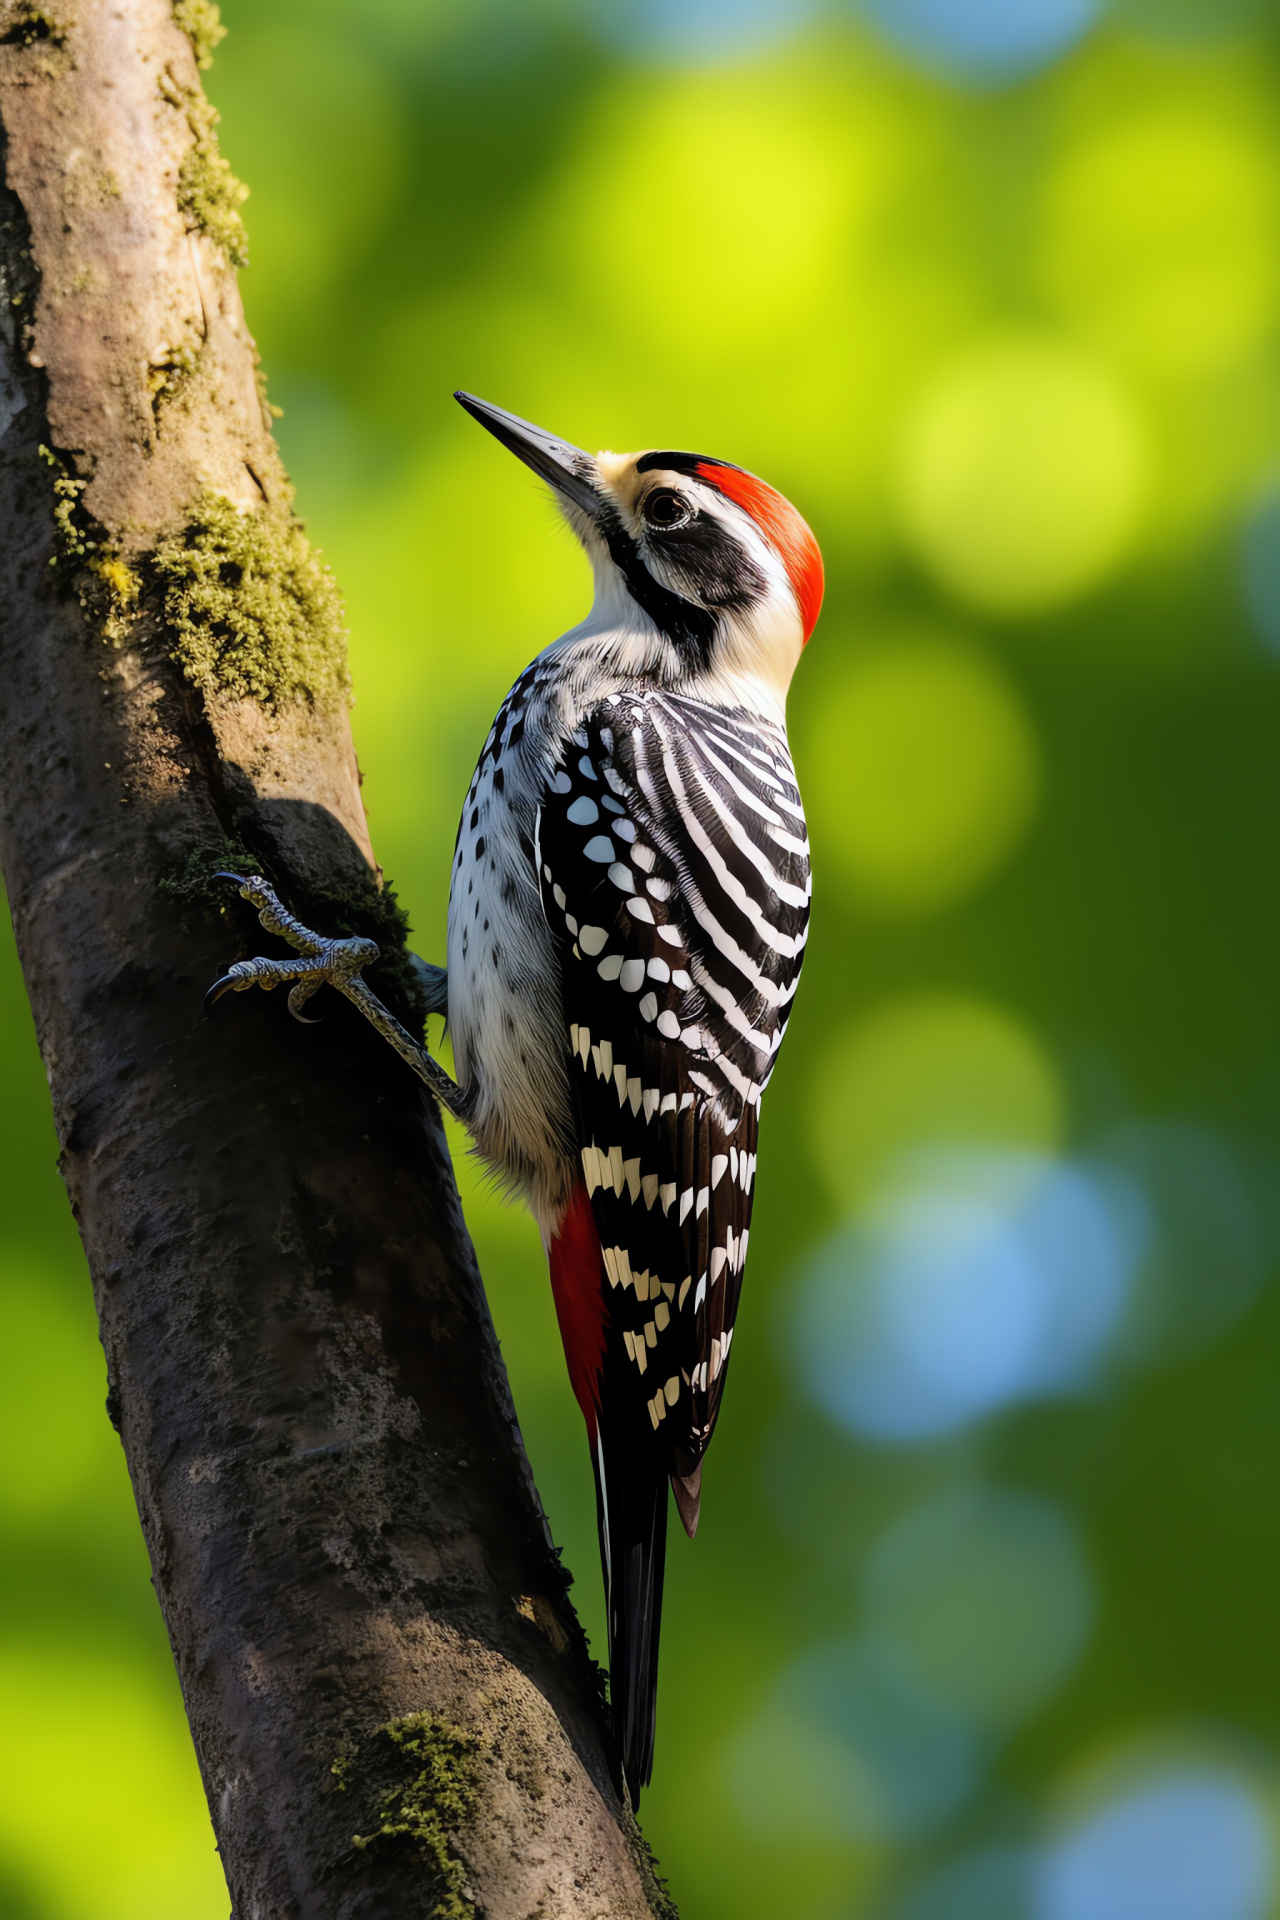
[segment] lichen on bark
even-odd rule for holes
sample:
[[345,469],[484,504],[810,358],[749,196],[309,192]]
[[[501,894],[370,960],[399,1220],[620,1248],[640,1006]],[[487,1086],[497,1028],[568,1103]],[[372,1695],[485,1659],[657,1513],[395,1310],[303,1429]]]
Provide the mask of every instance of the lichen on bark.
[[347,702],[350,692],[343,609],[335,580],[313,549],[287,498],[244,512],[222,496],[206,492],[180,531],[158,545],[149,564],[163,591],[163,614],[173,636],[172,653],[187,679],[207,694],[258,701],[269,712],[296,700],[323,707]]

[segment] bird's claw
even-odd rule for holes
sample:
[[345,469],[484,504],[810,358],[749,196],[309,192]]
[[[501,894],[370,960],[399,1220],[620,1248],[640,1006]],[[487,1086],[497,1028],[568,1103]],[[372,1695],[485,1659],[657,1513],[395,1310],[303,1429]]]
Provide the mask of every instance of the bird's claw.
[[204,1005],[207,1013],[227,992],[241,992],[256,986],[268,991],[288,982],[290,1013],[304,1024],[319,1024],[302,1015],[300,1009],[322,985],[329,984],[345,992],[379,956],[378,944],[366,938],[326,939],[312,932],[291,915],[264,878],[225,872],[215,876],[233,882],[242,897],[258,908],[260,922],[267,930],[283,938],[304,957],[297,960],[275,960],[263,957],[238,961],[207,992]]
[[[288,982],[290,1013],[304,1024],[319,1024],[304,1017],[300,1009],[322,985],[330,985],[346,996],[454,1116],[466,1124],[471,1117],[471,1096],[463,1092],[444,1070],[383,1005],[361,976],[364,968],[379,958],[378,944],[366,938],[325,939],[304,926],[286,908],[263,877],[226,873],[217,875],[234,884],[242,897],[256,906],[263,926],[289,943],[302,957],[282,960],[259,958],[238,961],[209,990],[204,1001],[207,1012],[228,992],[241,992],[255,986],[268,990]],[[445,1011],[447,1004],[447,976],[444,970],[419,963],[426,977],[425,990],[431,1010]]]

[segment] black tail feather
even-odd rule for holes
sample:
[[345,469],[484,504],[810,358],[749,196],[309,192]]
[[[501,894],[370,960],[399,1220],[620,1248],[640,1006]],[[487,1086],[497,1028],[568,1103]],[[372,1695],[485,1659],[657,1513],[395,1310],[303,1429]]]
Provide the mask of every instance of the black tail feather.
[[650,1780],[653,1761],[658,1658],[666,1545],[668,1476],[648,1458],[637,1459],[597,1443],[595,1461],[598,1518],[608,1620],[610,1689],[614,1730],[621,1768],[633,1809],[638,1808],[640,1791]]

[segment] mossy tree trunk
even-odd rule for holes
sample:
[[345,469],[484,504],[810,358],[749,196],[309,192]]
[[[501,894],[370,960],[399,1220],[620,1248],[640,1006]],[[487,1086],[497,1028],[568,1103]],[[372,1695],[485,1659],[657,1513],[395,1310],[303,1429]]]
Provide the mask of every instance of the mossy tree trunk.
[[412,1076],[342,1002],[319,1031],[293,1025],[279,996],[252,995],[203,1024],[201,991],[259,931],[232,895],[222,910],[215,868],[260,869],[304,917],[382,943],[372,985],[413,1020],[403,929],[372,858],[348,725],[343,634],[335,589],[295,521],[236,287],[241,192],[220,158],[198,71],[219,31],[210,0],[0,0],[0,94],[6,187],[0,199],[0,852],[62,1145],[62,1165],[94,1278],[109,1385],[239,1920],[343,1916],[640,1916],[666,1908],[609,1779],[601,1696],[531,1482],[436,1112]]

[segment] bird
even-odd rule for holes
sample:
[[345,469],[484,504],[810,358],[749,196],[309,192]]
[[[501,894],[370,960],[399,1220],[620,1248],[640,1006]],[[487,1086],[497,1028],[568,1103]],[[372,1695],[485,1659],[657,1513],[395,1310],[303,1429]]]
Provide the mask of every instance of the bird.
[[807,826],[786,732],[786,694],[823,603],[823,564],[816,539],[794,506],[764,481],[730,461],[673,449],[592,454],[461,390],[454,398],[547,486],[593,567],[594,600],[587,618],[541,651],[512,685],[485,740],[463,804],[451,870],[446,969],[423,967],[430,1005],[448,1014],[457,1083],[393,1019],[359,977],[374,943],[325,940],[294,921],[262,878],[227,875],[304,958],[239,962],[209,994],[291,980],[293,1012],[326,980],[352,997],[468,1128],[480,1155],[529,1206],[541,1232],[570,1383],[585,1422],[594,1477],[607,1626],[610,1705],[619,1772],[633,1809],[651,1780],[669,1496],[689,1537],[698,1530],[703,1462],[722,1403],[748,1248],[761,1105],[793,1004],[808,936],[811,884]]

